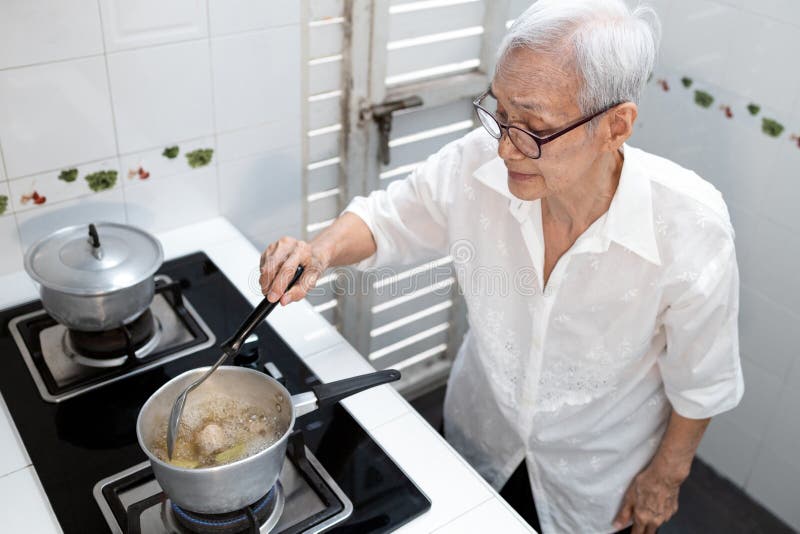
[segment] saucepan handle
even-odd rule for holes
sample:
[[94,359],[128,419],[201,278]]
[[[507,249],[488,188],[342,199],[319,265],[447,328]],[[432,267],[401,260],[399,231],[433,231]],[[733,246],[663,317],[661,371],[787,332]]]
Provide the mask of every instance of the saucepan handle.
[[373,387],[383,384],[396,381],[401,378],[401,373],[396,370],[390,369],[366,374],[316,386],[310,391],[292,396],[292,403],[297,417],[323,407],[329,406],[347,397]]
[[352,395],[379,385],[396,381],[401,378],[401,373],[393,369],[379,371],[319,385],[312,388],[317,400],[318,407],[322,408],[336,403],[345,398]]

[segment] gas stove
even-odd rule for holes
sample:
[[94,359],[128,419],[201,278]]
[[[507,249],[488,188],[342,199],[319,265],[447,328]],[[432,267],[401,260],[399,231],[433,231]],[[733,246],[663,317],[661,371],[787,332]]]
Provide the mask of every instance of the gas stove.
[[258,533],[323,532],[347,519],[353,511],[353,504],[307,447],[301,431],[296,431],[291,435],[284,465],[277,483],[266,495],[245,509],[217,515],[199,514],[181,508],[164,495],[147,461],[98,482],[93,491],[95,499],[113,532],[123,534]]
[[[0,311],[0,353],[3,357],[0,390],[62,529],[67,533],[106,532],[140,533],[187,532],[390,532],[430,508],[429,500],[339,404],[298,418],[278,484],[259,501],[224,518],[200,516],[174,506],[157,484],[135,437],[136,415],[145,400],[165,382],[189,369],[212,364],[218,356],[216,339],[225,339],[252,308],[249,303],[205,254],[198,253],[166,262],[156,276],[157,292],[150,309],[138,325],[99,338],[72,333],[54,321],[36,301]],[[281,381],[294,394],[321,382],[266,322],[259,326],[234,364],[252,367]]]

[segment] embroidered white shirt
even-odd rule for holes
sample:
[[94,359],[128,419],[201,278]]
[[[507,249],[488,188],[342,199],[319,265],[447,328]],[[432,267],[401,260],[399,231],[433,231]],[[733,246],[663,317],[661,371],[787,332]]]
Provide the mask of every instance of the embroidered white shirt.
[[688,418],[707,418],[731,409],[740,401],[744,389],[738,349],[738,279],[733,230],[720,192],[696,174],[669,161],[626,145],[620,182],[607,212],[591,225],[557,263],[543,288],[544,245],[540,201],[521,201],[508,192],[506,167],[496,154],[497,142],[479,128],[440,150],[406,178],[366,197],[355,198],[347,208],[367,222],[377,244],[376,254],[359,264],[359,268],[406,264],[450,252],[467,305],[469,327],[450,376],[445,404],[445,438],[496,488],[501,488],[522,460],[526,460],[543,534],[609,532],[629,483],[648,464],[660,443],[671,409]]

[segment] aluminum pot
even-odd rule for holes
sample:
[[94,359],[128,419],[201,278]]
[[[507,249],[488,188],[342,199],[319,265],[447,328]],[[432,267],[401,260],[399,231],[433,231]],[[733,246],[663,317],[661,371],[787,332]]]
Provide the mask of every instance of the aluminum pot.
[[137,437],[140,446],[149,458],[155,477],[169,498],[184,509],[200,513],[216,514],[239,510],[255,502],[271,489],[281,472],[288,443],[296,418],[320,407],[328,406],[350,395],[378,385],[398,380],[401,376],[399,371],[393,370],[380,371],[317,386],[310,391],[292,396],[284,386],[270,376],[252,369],[232,366],[223,366],[218,369],[199,387],[188,396],[186,408],[220,394],[260,408],[268,415],[277,415],[281,436],[275,443],[253,455],[225,465],[195,469],[178,467],[160,459],[151,452],[150,448],[159,435],[163,436],[174,400],[183,389],[207,371],[209,367],[193,369],[174,378],[157,390],[144,404],[137,419]]
[[155,287],[153,276],[163,263],[163,252],[160,242],[147,232],[131,226],[114,223],[99,223],[63,228],[34,243],[27,251],[25,257],[25,270],[40,286],[40,295],[44,308],[59,322],[71,329],[85,331],[102,331],[119,327],[135,320],[149,307],[153,299]]

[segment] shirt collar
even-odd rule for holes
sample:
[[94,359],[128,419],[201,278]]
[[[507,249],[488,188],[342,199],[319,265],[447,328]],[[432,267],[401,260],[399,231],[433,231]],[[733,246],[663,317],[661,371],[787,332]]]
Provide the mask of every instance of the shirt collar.
[[649,262],[661,266],[661,261],[656,240],[653,217],[651,180],[641,166],[641,151],[623,144],[624,161],[618,186],[609,208],[606,229],[608,238],[627,248]]
[[[652,202],[652,192],[649,178],[640,166],[640,151],[625,144],[621,150],[625,156],[618,186],[608,210],[606,220],[602,232],[608,240],[614,241],[654,264],[661,265],[653,221]],[[537,201],[523,201],[514,196],[508,189],[506,166],[501,158],[495,157],[474,171],[473,176],[482,183],[509,200],[509,211],[521,223],[532,216],[532,208]],[[533,223],[541,227],[541,214],[538,220]]]

